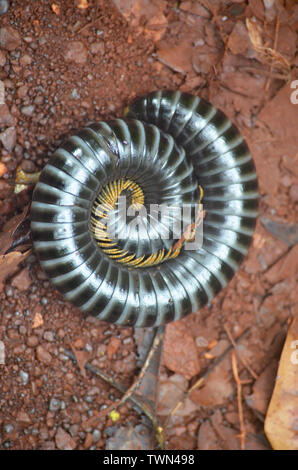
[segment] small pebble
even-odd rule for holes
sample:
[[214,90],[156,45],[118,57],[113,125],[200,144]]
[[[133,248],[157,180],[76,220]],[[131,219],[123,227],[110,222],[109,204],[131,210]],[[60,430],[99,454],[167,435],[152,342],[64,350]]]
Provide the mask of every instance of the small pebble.
[[[71,450],[75,449],[76,445],[75,441],[72,438],[63,428],[59,427],[55,435],[55,442],[58,449],[63,450]],[[85,434],[83,438],[84,439],[85,438]]]
[[27,94],[28,90],[28,86],[26,85],[22,85],[18,88],[17,93],[18,97],[21,99],[23,99]]
[[0,15],[4,15],[8,11],[9,7],[9,1],[7,0],[0,0]]
[[93,397],[88,395],[87,394],[84,398],[84,400],[88,403],[92,403],[93,401]]
[[42,297],[41,300],[41,304],[45,306],[46,305],[48,304],[48,299],[46,297]]
[[97,429],[95,429],[92,434],[92,438],[93,442],[94,443],[98,442],[101,438],[101,431]]
[[0,104],[0,127],[12,127],[15,125],[15,121],[9,110],[9,109],[6,104]]
[[61,402],[60,400],[53,397],[54,398],[51,398],[49,405],[49,410],[55,412],[61,409]]
[[14,427],[12,424],[6,424],[4,427],[4,432],[7,434],[11,433],[13,431]]
[[74,62],[78,64],[82,64],[86,62],[88,56],[88,52],[86,48],[82,42],[78,41],[72,41],[67,44],[64,56],[66,60]]
[[20,58],[20,63],[22,66],[26,66],[31,64],[32,63],[32,59],[29,55],[25,55]]
[[36,352],[37,355],[37,359],[41,362],[48,364],[50,364],[52,360],[52,356],[51,355],[46,349],[41,346],[38,346]]
[[80,96],[76,88],[74,88],[71,92],[70,97],[71,99],[76,100],[80,98]]
[[22,381],[23,385],[27,385],[29,377],[29,374],[26,372],[22,370],[21,370],[19,374]]
[[122,340],[123,345],[124,344],[128,344],[131,343],[131,338],[129,337],[125,338]]
[[3,67],[4,67],[4,66],[6,62],[6,56],[4,52],[5,51],[0,51],[0,66]]
[[46,341],[53,342],[55,341],[54,333],[50,331],[45,331],[43,335],[43,337]]
[[22,41],[19,32],[14,28],[10,26],[6,26],[8,27],[2,27],[0,30],[0,45],[2,48],[11,52],[20,46]]
[[102,42],[98,42],[91,44],[90,49],[90,50],[93,55],[97,55],[98,54],[103,55],[105,48],[103,40]]
[[115,425],[113,426],[112,426],[105,428],[104,433],[104,435],[109,437],[113,436],[116,431],[118,428],[119,427]]
[[21,108],[21,112],[26,116],[31,117],[33,115],[35,108],[35,106],[33,105],[27,105],[29,106],[24,106]]
[[[26,327],[24,325],[20,325],[19,330],[20,334],[25,335],[27,331]],[[20,316],[20,313],[19,312],[15,312],[16,316]]]

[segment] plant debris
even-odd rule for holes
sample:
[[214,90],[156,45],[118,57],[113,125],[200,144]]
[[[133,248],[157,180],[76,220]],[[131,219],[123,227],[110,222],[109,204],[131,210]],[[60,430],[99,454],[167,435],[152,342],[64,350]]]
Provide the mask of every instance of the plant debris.
[[[289,319],[294,317],[297,303],[297,211],[298,188],[297,151],[297,5],[295,1],[246,0],[226,2],[222,0],[95,0],[53,0],[48,2],[15,0],[1,13],[0,36],[0,231],[1,264],[0,301],[0,423],[1,449],[53,449],[158,448],[157,441],[167,449],[241,449],[270,449],[264,431],[264,418],[267,411],[266,432],[273,448],[297,445],[289,410],[294,413],[291,392],[280,404],[280,416],[267,412],[275,376],[275,371],[285,340]],[[260,215],[249,254],[230,284],[200,311],[166,327],[160,371],[152,375],[149,366],[138,383],[138,376],[152,343],[152,335],[146,333],[142,340],[139,330],[107,324],[90,317],[85,318],[58,293],[46,277],[31,247],[26,212],[36,180],[50,156],[65,138],[89,122],[113,119],[136,97],[160,89],[180,90],[205,98],[228,115],[246,139],[257,167],[260,196]],[[152,437],[152,426],[144,428],[141,405],[156,422],[156,427]],[[283,361],[281,385],[295,368]],[[153,398],[158,376],[160,384],[159,400]],[[128,390],[129,397],[117,406]]]

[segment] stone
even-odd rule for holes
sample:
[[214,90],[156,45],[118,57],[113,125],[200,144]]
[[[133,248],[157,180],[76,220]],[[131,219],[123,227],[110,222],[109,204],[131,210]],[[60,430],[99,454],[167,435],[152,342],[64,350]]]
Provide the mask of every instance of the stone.
[[19,374],[22,381],[23,385],[27,385],[29,377],[29,374],[26,372],[22,370],[21,370]]
[[33,115],[35,108],[35,106],[33,105],[26,105],[28,106],[24,106],[21,108],[21,112],[26,116],[31,117]]
[[0,49],[0,67],[4,67],[4,66],[6,63],[6,56],[4,52],[5,51],[1,51]]
[[28,337],[26,342],[27,346],[32,347],[36,347],[38,344],[38,337],[34,335],[32,335]]
[[107,347],[107,355],[109,359],[112,359],[113,355],[117,352],[118,349],[121,344],[121,339],[116,337],[111,337],[111,338]]
[[87,61],[88,53],[87,49],[86,48],[82,42],[78,41],[72,41],[68,43],[66,47],[64,56],[67,61],[71,61],[76,63],[79,64],[83,64]]
[[21,38],[17,30],[9,26],[5,27],[0,28],[0,46],[4,49],[10,51],[12,51],[17,48],[21,45]]
[[273,265],[265,274],[266,279],[271,283],[275,284],[285,279],[293,278],[294,279],[298,271],[298,244],[296,244],[290,251]]
[[278,364],[277,360],[273,360],[264,370],[258,378],[255,383],[253,387],[253,393],[246,397],[246,402],[249,407],[252,408],[265,416],[267,410],[272,393],[274,387],[276,374],[277,370]]
[[247,29],[243,21],[237,21],[230,35],[227,43],[229,48],[233,54],[239,54],[244,55],[250,58],[256,57],[256,55],[249,37]]
[[33,61],[32,57],[26,54],[20,58],[20,64],[23,66],[31,65],[32,61]]
[[228,427],[223,424],[222,416],[220,411],[216,410],[214,414],[212,415],[211,420],[212,425],[216,433],[222,442],[222,448],[225,450],[240,450],[240,446],[239,433],[234,429]]
[[193,338],[189,333],[185,325],[182,321],[178,321],[168,325],[167,324],[165,336],[163,354],[163,362],[166,367],[175,373],[183,375],[186,379],[190,379],[198,374],[200,370],[197,347]]
[[45,363],[46,364],[50,364],[52,360],[52,356],[51,355],[46,349],[41,346],[38,346],[36,350],[37,359],[41,362]]
[[91,435],[91,433],[87,433],[84,441],[83,446],[85,449],[89,449],[93,443],[92,433]]
[[76,444],[74,440],[63,428],[59,427],[55,435],[55,442],[58,449],[63,450],[73,450],[76,448]]
[[209,421],[204,421],[201,425],[199,429],[198,438],[198,449],[201,450],[220,450],[222,449],[219,442],[218,438],[214,430]]
[[30,425],[31,423],[31,419],[27,412],[20,410],[22,411],[19,411],[16,417],[16,420],[22,424],[25,425]]
[[94,55],[101,54],[99,55],[103,55],[105,51],[105,49],[104,42],[102,41],[100,42],[96,42],[91,44],[90,48],[90,52]]
[[9,7],[9,0],[0,0],[0,15],[4,15],[8,11]]
[[230,358],[226,357],[208,376],[204,384],[201,388],[197,389],[192,392],[190,397],[192,400],[194,402],[201,406],[211,407],[224,404],[229,397],[233,394],[234,390],[233,386],[231,382],[230,373]]
[[18,97],[21,99],[22,99],[27,95],[28,91],[28,86],[26,85],[22,85],[18,88],[17,93]]
[[169,378],[165,381],[160,383],[158,390],[158,400],[157,398],[158,406],[158,414],[161,416],[168,416],[172,410],[182,399],[187,390],[188,386],[188,382],[185,377],[179,374],[174,374]]
[[12,281],[11,284],[12,286],[16,287],[20,290],[23,291],[27,290],[30,286],[32,282],[29,272],[27,267],[25,268],[23,268],[19,273],[14,276]]
[[141,424],[134,427],[121,427],[117,429],[113,432],[113,436],[106,440],[106,450],[112,451],[113,450],[152,450],[154,446],[152,439],[152,434],[149,430],[148,427],[143,424]]
[[187,0],[182,2],[179,6],[180,9],[189,13],[200,16],[206,18],[210,18],[211,14],[207,9],[198,2],[194,0]]
[[9,152],[13,150],[15,146],[16,142],[16,131],[15,127],[8,127],[4,132],[0,133],[0,139],[5,149]]
[[159,44],[157,52],[157,56],[160,62],[167,66],[176,72],[186,74],[193,71],[192,60],[193,50],[192,46],[187,40],[177,45],[171,46],[167,45]]
[[61,409],[61,402],[60,400],[55,398],[56,397],[52,397],[49,404],[49,410],[55,412]]
[[[53,332],[51,331],[45,331],[43,335],[43,337],[46,341],[50,342],[54,342],[55,341],[55,337]],[[40,300],[42,301],[42,299]],[[42,303],[44,302],[40,302]]]
[[0,104],[0,127],[6,127],[13,126],[15,125],[15,121],[13,116],[10,113],[8,106],[5,104]]

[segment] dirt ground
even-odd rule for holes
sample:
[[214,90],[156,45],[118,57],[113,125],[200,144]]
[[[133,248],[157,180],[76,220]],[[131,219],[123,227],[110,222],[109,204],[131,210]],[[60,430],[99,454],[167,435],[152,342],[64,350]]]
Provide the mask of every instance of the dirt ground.
[[[167,326],[160,378],[158,414],[161,423],[166,422],[166,449],[240,449],[244,442],[245,449],[271,449],[264,433],[264,419],[273,388],[278,363],[290,318],[297,314],[297,224],[298,181],[297,148],[298,88],[297,55],[298,6],[294,0],[199,0],[113,0],[29,0],[16,0],[7,2],[0,0],[0,17],[0,228],[31,201],[32,187],[14,195],[14,181],[16,170],[21,167],[27,173],[39,172],[63,138],[90,121],[120,117],[125,107],[135,96],[159,89],[177,89],[202,96],[224,111],[235,123],[247,139],[257,167],[260,189],[260,215],[250,251],[234,279],[208,306],[180,321]],[[102,449],[120,446],[123,428],[144,435],[144,418],[129,401],[120,407],[118,420],[107,415],[91,420],[123,395],[71,360],[64,351],[75,351],[77,360],[88,361],[127,388],[135,381],[139,365],[136,340],[133,328],[122,328],[82,317],[48,282],[32,252],[0,288],[0,344],[3,348],[0,369],[0,449]],[[242,382],[241,394],[243,420],[239,411],[235,366]],[[167,418],[172,409],[181,399],[183,403],[171,419]],[[202,386],[190,391],[200,377],[205,377]],[[232,362],[234,348],[236,352],[236,367]]]

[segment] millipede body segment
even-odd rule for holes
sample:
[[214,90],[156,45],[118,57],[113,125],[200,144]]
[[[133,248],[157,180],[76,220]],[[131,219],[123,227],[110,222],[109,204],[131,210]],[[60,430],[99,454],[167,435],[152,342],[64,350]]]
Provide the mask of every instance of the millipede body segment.
[[[237,129],[223,113],[201,98],[184,93],[158,91],[136,100],[127,110],[125,118],[91,124],[67,140],[53,155],[42,171],[34,191],[31,209],[31,228],[34,246],[42,267],[58,290],[70,301],[88,315],[93,315],[102,320],[128,326],[157,326],[180,318],[199,309],[224,288],[237,270],[249,247],[257,219],[258,193],[256,171],[247,145]],[[194,249],[187,249],[187,243],[192,241],[200,224],[202,243]],[[178,218],[184,228],[180,234],[176,231]],[[203,206],[203,216],[198,219],[196,209]],[[162,215],[156,209],[166,210]]]

